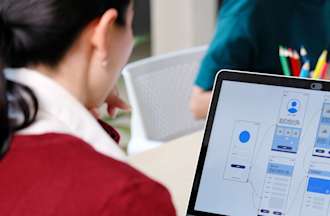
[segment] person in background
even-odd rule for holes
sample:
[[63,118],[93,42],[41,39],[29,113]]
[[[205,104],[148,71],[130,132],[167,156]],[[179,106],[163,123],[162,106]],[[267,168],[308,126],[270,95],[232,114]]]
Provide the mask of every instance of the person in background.
[[311,65],[315,65],[319,56],[324,49],[330,50],[330,0],[239,0],[224,0],[223,5],[218,18],[217,29],[214,38],[209,47],[206,55],[203,60],[196,80],[191,99],[191,110],[196,118],[205,118],[207,114],[213,85],[217,72],[222,69],[228,69],[275,74],[283,74],[279,58],[279,46],[283,46],[299,50],[302,45],[307,49]]
[[90,111],[98,107],[106,101],[110,104],[110,112],[117,106],[125,107],[113,92],[121,70],[131,54],[133,37],[131,25],[133,17],[132,0],[83,0],[1,0],[0,5],[0,152],[0,215],[21,216],[25,215],[42,216],[62,216],[151,215],[172,216],[176,214],[169,193],[164,187],[128,165],[125,161],[125,155],[118,146],[119,135],[113,128],[97,120]]

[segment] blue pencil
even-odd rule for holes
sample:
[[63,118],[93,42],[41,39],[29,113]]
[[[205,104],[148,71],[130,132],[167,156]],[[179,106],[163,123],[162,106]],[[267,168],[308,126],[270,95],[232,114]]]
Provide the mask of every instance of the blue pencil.
[[310,78],[310,63],[307,61],[303,66],[300,73],[300,77],[305,78]]

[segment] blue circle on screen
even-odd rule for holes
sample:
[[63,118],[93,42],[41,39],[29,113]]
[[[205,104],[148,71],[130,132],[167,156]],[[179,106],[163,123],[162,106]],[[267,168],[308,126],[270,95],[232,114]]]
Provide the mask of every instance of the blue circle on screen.
[[248,131],[244,131],[240,133],[239,138],[239,139],[241,143],[245,143],[249,142],[249,141],[251,137],[250,133]]

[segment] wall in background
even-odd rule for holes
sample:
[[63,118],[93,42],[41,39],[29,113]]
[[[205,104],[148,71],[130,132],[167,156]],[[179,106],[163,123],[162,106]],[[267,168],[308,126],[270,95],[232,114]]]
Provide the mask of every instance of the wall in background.
[[153,55],[157,55],[169,52],[201,45],[209,43],[213,35],[219,3],[219,0],[151,0],[151,31],[152,53]]

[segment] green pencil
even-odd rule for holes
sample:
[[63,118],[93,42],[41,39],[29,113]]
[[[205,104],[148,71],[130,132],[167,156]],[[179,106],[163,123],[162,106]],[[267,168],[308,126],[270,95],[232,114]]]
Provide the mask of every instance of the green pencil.
[[279,48],[279,55],[282,67],[283,72],[285,76],[291,76],[291,72],[289,66],[288,59],[287,61],[288,53],[285,48],[284,49],[281,45]]

